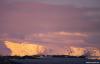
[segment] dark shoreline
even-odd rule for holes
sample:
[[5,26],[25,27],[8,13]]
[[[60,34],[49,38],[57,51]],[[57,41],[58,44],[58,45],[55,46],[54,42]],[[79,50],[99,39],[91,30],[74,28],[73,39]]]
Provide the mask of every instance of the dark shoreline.
[[72,56],[58,55],[46,55],[48,56],[41,55],[43,56],[37,55],[33,55],[35,56],[21,56],[23,57],[17,56],[0,56],[0,64],[92,64],[90,63],[95,64],[100,64],[100,60],[99,60],[93,59],[95,60],[91,59],[87,59],[86,57],[82,56],[76,57],[78,56]]

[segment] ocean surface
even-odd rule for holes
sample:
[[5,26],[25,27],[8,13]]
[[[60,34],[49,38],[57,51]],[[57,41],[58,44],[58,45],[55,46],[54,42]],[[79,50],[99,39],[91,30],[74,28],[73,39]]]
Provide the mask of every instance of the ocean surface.
[[11,64],[100,64],[100,60],[91,60],[93,59],[89,60],[91,59],[79,58],[40,58],[36,59],[11,59]]

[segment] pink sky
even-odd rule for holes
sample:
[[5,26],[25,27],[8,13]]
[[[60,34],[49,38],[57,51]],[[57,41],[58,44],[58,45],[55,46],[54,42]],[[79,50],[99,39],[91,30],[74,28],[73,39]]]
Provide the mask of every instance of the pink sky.
[[[56,45],[59,47],[61,47],[66,44],[67,46],[68,42],[72,42],[71,44],[77,43],[77,45],[84,46],[94,46],[98,47],[100,40],[100,12],[99,4],[97,4],[93,3],[93,1],[88,0],[86,6],[82,5],[82,6],[84,6],[79,8],[76,4],[75,6],[66,3],[66,6],[63,2],[63,5],[58,2],[61,0],[57,1],[37,1],[31,1],[33,2],[26,1],[26,2],[22,0],[23,1],[15,1],[17,0],[11,1],[13,0],[8,1],[4,0],[0,0],[0,38],[6,38],[6,37],[13,40],[13,39],[17,40],[21,40],[20,37],[24,37],[22,38],[22,42],[23,40],[27,41],[36,42],[36,41],[40,43],[46,44],[47,43],[52,45]],[[72,34],[64,36],[60,35],[59,37],[59,32],[70,33]],[[44,36],[48,37],[46,41],[45,37],[44,39],[39,36],[41,33],[43,37]],[[29,35],[35,34],[35,32],[38,37],[32,36]],[[84,35],[84,32],[86,36],[80,36],[79,33],[80,34]],[[26,39],[29,37],[32,39],[30,40]],[[72,1],[66,0],[66,2],[70,2]],[[92,3],[95,6],[91,6],[91,2]],[[81,2],[77,0],[76,2]],[[77,33],[78,35],[73,35]],[[86,0],[83,2],[86,3]],[[58,33],[57,35],[54,33]],[[94,1],[97,2],[99,1]],[[55,4],[52,4],[53,3]],[[80,40],[81,39],[81,42]]]

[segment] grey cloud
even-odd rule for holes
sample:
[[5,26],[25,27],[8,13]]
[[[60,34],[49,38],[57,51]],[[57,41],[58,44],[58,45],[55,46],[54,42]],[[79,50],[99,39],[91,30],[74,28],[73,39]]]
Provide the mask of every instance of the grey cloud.
[[3,41],[0,41],[0,54],[3,55],[10,55],[11,54],[11,50],[7,48]]
[[33,42],[37,42],[37,44],[48,45],[52,45],[60,47],[73,46],[89,47],[91,47],[91,46],[100,48],[99,45],[100,45],[99,41],[100,43],[100,34],[98,33],[99,34],[95,33],[86,33],[76,32],[78,33],[72,32],[74,33],[68,32],[52,32],[54,33],[50,32],[52,33],[42,33],[32,34],[25,37],[25,40],[28,41]]
[[51,45],[62,46],[87,46],[92,44],[90,43],[89,43],[86,41],[88,34],[82,33],[77,33],[63,32],[52,32],[54,33],[50,32],[52,33],[42,33],[32,34],[25,37],[26,42],[27,41],[36,42],[40,44],[51,44],[49,45],[53,44]]
[[14,41],[21,42],[25,43],[23,42],[29,42],[35,44],[44,45],[50,48],[53,47],[57,48],[58,49],[62,48],[63,47],[72,46],[87,47],[96,47],[100,48],[99,45],[100,45],[99,41],[100,43],[100,34],[98,33],[99,34],[95,33],[89,33],[75,32],[50,32],[46,33],[35,33],[22,36],[25,38],[22,39],[18,37],[13,37],[13,38],[10,36],[5,36],[8,37],[7,39],[3,38],[3,40]]
[[[1,7],[0,6],[0,10],[3,10],[0,13],[2,13],[2,15],[0,15],[0,32],[2,33],[6,33],[15,34],[11,37],[13,38],[17,38],[16,37],[20,39],[20,37],[21,35],[23,39],[23,35],[29,34],[32,33],[39,33],[56,32],[62,31],[69,32],[78,32],[85,33],[100,33],[100,28],[99,30],[100,24],[100,18],[99,20],[100,15],[98,14],[100,11],[100,8],[77,8],[73,6],[66,6],[60,5],[62,6],[56,5],[52,5],[40,3],[27,3],[19,2],[21,3],[16,2],[18,3],[11,4],[8,6],[4,4],[0,4],[1,5],[5,5]],[[99,45],[99,37],[94,35],[92,36],[86,37],[82,37],[82,39],[86,39],[84,40],[77,40],[77,39],[81,38],[79,36],[74,36],[64,37],[64,40],[63,39],[63,37],[59,38],[52,36],[52,37],[44,41],[43,39],[34,38],[34,41],[41,42],[47,42],[47,43],[51,42],[58,43],[65,42],[62,45],[66,44],[66,42],[85,43],[85,42],[88,44],[83,45],[94,45],[95,42],[97,42],[97,45],[95,46]],[[66,39],[69,39],[67,42]],[[76,39],[75,41],[74,39],[75,37]],[[86,14],[89,13],[88,15]],[[97,12],[98,10],[98,13]],[[15,35],[16,34],[18,35]]]
[[[100,34],[98,35],[93,35],[89,36],[88,41],[92,43],[96,44],[100,44]],[[99,46],[100,45],[98,45],[98,46]]]
[[[92,12],[90,13],[95,14],[94,8],[93,9],[91,8],[76,8],[73,6],[60,6],[50,5],[38,3],[33,4],[27,3],[15,3],[17,4],[12,4],[12,6],[9,6],[6,12],[4,12],[3,17],[1,22],[2,24],[1,23],[1,28],[2,32],[7,32],[12,33],[19,32],[24,33],[41,32],[47,32],[52,31],[50,32],[56,31],[60,31],[77,32],[99,32],[100,30],[99,28],[100,24],[99,20],[99,15],[93,16],[95,15],[89,15],[91,16],[85,15],[87,12]],[[97,8],[95,8],[95,10],[99,12],[99,9]],[[27,11],[24,10],[31,10],[31,12]],[[35,5],[37,6],[34,6]],[[48,7],[45,7],[46,6]]]
[[16,2],[35,2],[35,1],[49,4],[60,5],[74,5],[78,7],[85,7],[83,6],[88,7],[100,7],[100,0],[8,0],[10,1],[4,0],[7,1],[9,3],[13,2],[11,3]]

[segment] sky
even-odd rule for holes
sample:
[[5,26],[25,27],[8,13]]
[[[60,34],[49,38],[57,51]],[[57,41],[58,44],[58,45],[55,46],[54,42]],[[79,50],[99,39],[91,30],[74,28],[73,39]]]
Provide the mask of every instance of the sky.
[[83,6],[92,7],[100,7],[100,3],[99,5],[100,0],[10,0],[8,1],[4,0],[9,3],[18,2],[35,2],[35,1],[49,4],[58,5],[71,5],[80,6],[85,7]]
[[[100,43],[100,6],[100,0],[0,0],[0,38],[8,38],[14,40],[19,40],[33,42],[39,42],[35,44],[43,44],[49,47],[56,46],[58,50],[59,49],[64,46],[71,45],[84,46],[92,46],[99,47]],[[70,44],[69,43],[70,41]]]

